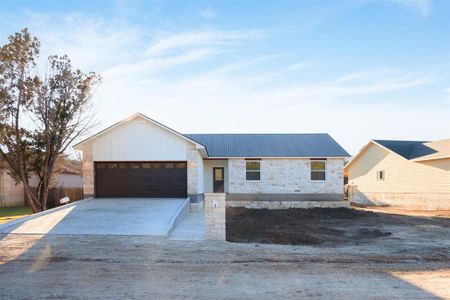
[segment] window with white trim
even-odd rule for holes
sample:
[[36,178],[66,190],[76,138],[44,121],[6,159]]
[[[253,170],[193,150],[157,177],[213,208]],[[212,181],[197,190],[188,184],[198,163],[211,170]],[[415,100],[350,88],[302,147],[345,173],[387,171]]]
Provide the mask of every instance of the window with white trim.
[[378,170],[376,174],[377,176],[377,180],[382,181],[386,180],[385,179],[385,171],[383,170]]
[[260,161],[246,161],[246,180],[249,181],[259,181],[261,176],[260,173]]
[[311,176],[310,174],[311,181],[325,181],[326,179],[326,160],[311,160],[310,162],[310,166]]

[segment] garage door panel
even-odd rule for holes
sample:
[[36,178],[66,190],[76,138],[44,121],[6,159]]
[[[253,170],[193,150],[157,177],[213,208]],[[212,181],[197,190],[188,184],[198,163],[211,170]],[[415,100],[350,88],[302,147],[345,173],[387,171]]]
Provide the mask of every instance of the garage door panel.
[[187,197],[187,162],[95,162],[95,172],[96,197]]

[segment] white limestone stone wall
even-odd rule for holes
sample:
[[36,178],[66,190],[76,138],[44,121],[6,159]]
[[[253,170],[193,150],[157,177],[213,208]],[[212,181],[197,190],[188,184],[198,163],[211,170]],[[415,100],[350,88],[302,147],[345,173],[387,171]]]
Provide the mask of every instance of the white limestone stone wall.
[[188,178],[188,194],[200,194],[204,192],[203,163],[203,159],[200,154],[198,150],[188,150],[188,156],[187,154],[188,162],[187,166]]
[[246,161],[243,159],[229,159],[228,187],[228,193],[233,194],[270,193],[274,194],[293,193],[325,193],[330,194],[332,193],[339,194],[343,193],[343,171],[344,163],[343,159],[328,159],[326,165],[326,180],[322,182],[310,180],[310,159],[261,159],[261,181],[246,181]]
[[82,171],[83,191],[85,197],[92,197],[94,194],[94,165],[92,151],[92,145],[93,144],[89,143],[85,145],[84,145],[82,149],[83,160],[82,165]]
[[351,188],[350,186],[349,193],[350,202],[358,206],[386,206],[398,208],[406,210],[450,210],[450,194],[434,194],[430,193],[426,194],[420,193],[387,193],[361,192]]
[[231,201],[227,201],[226,204],[227,207],[243,207],[251,209],[280,209],[301,208],[305,209],[314,208],[350,208],[349,202],[344,200],[338,201],[245,201],[233,200]]
[[216,240],[225,241],[226,239],[226,194],[222,193],[213,193],[211,194],[205,194],[205,238],[208,240]]

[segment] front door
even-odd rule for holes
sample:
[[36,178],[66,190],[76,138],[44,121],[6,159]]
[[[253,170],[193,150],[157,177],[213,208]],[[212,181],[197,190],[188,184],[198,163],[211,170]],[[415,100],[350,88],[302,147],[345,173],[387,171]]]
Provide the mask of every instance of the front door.
[[222,167],[214,167],[213,170],[213,192],[216,193],[224,193],[224,168]]

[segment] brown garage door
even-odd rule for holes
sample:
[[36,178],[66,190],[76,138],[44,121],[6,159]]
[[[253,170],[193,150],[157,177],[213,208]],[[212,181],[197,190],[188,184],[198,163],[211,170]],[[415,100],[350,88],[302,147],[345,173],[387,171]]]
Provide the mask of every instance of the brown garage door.
[[187,166],[186,162],[95,162],[95,185],[96,197],[151,197],[160,198],[179,197],[187,197]]

